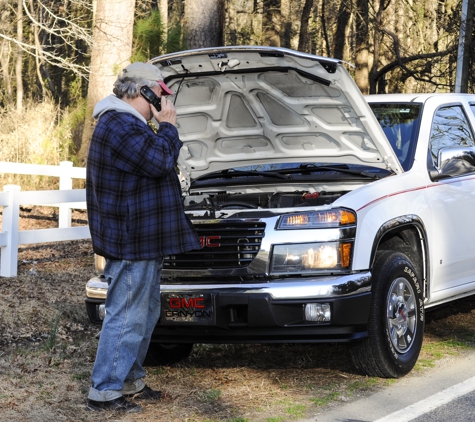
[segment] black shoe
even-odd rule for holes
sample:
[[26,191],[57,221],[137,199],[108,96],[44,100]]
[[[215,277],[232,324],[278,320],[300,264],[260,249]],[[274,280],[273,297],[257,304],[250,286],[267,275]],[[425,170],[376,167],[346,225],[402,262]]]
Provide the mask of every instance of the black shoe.
[[156,391],[147,386],[145,386],[142,390],[138,392],[133,394],[126,395],[124,396],[129,397],[136,400],[158,400],[162,397],[162,392],[160,391]]
[[113,400],[101,402],[88,399],[86,406],[86,410],[93,411],[113,411],[125,413],[138,413],[142,411],[142,407],[134,403],[129,402],[122,396]]

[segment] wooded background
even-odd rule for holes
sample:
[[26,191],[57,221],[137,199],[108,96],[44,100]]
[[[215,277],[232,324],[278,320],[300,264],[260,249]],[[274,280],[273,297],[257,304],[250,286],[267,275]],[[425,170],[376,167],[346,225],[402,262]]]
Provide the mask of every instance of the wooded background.
[[[354,65],[348,68],[363,93],[424,92],[446,92],[454,90],[460,29],[462,20],[462,0],[161,0],[0,0],[0,112],[26,113],[24,102],[52,101],[62,110],[75,110],[74,123],[70,125],[73,141],[68,150],[80,162],[84,160],[93,123],[90,116],[95,103],[110,93],[117,73],[131,61],[144,61],[161,54],[186,49],[227,45],[264,45],[279,46],[343,60]],[[472,44],[467,44],[468,76],[472,75],[475,54]],[[466,31],[471,35],[473,31],[473,12],[469,9]],[[474,80],[469,76],[468,92],[473,92]]]

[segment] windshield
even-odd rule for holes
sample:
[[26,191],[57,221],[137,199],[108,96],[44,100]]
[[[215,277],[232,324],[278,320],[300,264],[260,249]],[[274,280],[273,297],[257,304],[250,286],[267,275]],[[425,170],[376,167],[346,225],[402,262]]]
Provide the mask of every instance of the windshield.
[[420,121],[421,104],[407,103],[368,103],[380,124],[398,158],[401,165],[406,172],[412,167]]

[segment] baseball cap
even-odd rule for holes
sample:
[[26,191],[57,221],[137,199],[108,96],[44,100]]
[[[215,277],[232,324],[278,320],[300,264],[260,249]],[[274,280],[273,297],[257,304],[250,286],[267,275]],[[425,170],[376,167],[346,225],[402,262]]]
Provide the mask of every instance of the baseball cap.
[[149,63],[136,62],[127,66],[122,72],[121,77],[140,78],[158,82],[163,91],[165,95],[173,95],[174,93],[165,83],[163,80],[163,77],[159,69],[155,66]]

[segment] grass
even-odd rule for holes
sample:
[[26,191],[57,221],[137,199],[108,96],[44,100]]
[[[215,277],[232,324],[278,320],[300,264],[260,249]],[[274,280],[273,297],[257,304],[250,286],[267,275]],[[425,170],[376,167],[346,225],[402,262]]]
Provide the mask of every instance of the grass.
[[294,418],[302,418],[305,416],[306,410],[306,406],[302,404],[295,404],[286,408],[285,410],[287,414]]
[[272,404],[272,408],[274,411],[278,408],[280,412],[286,413],[286,417],[281,415],[268,417],[264,420],[267,422],[277,422],[291,420],[305,417],[307,410],[307,406],[301,403],[299,403],[289,397],[282,400],[277,401]]
[[[140,420],[132,416],[130,421],[146,420],[204,422],[292,422],[325,411],[325,406],[333,406],[400,381],[366,377],[356,372],[346,347],[335,344],[315,345],[197,345],[189,359],[175,365],[147,368],[147,384],[168,394],[170,398],[161,402],[159,406],[147,406]],[[90,414],[79,404],[84,402],[90,383],[90,374],[94,360],[97,343],[95,330],[84,331],[85,314],[83,293],[84,282],[92,271],[92,259],[85,270],[69,256],[82,256],[83,243],[73,242],[70,250],[63,250],[63,246],[22,251],[19,260],[36,261],[37,275],[28,274],[29,266],[19,266],[19,278],[10,280],[0,277],[0,293],[6,301],[0,302],[0,339],[15,339],[21,334],[25,344],[31,336],[41,340],[29,346],[10,346],[0,351],[0,373],[5,374],[0,383],[0,410],[3,420],[65,420],[63,415],[74,415],[75,420],[100,421],[99,415]],[[462,350],[475,347],[474,335],[470,335],[470,327],[475,326],[475,300],[462,311],[457,309],[426,325],[426,337],[418,365],[421,370],[430,370],[441,358],[456,356]],[[14,313],[8,303],[8,298],[16,298]],[[49,260],[54,255],[62,259]],[[47,341],[51,348],[44,347]]]
[[390,379],[384,379],[383,381],[383,385],[390,386],[394,384],[399,380],[392,378]]
[[203,395],[205,401],[210,402],[214,402],[218,400],[221,395],[221,391],[217,389],[211,388],[210,389],[204,392]]
[[63,312],[59,312],[51,323],[51,327],[49,336],[45,344],[45,348],[48,350],[52,350],[56,345],[56,340],[59,323]]
[[[172,408],[178,404],[201,410],[192,416],[182,415],[182,420],[201,422],[280,422],[297,420],[308,416],[315,407],[321,408],[363,391],[367,391],[382,385],[389,385],[398,381],[359,376],[350,372],[334,371],[325,371],[308,365],[290,372],[286,369],[278,370],[274,368],[264,370],[261,362],[257,371],[248,366],[243,367],[229,358],[228,347],[218,347],[208,348],[207,353],[200,351],[198,360],[192,355],[190,361],[174,366],[148,368],[148,379],[154,387],[176,388],[174,395],[178,394],[178,400]],[[20,365],[21,371],[9,370],[6,377],[16,380],[17,385],[29,385],[36,390],[33,396],[36,402],[46,405],[55,401],[58,389],[64,389],[66,393],[73,392],[80,397],[86,394],[93,357],[93,348],[89,347],[89,359],[84,359],[80,352],[80,346],[59,347],[59,343],[48,351],[41,347],[14,358]],[[432,340],[424,344],[424,353],[431,356],[428,363],[435,363],[438,359],[456,354],[465,344],[455,339],[450,338],[436,341]],[[272,352],[276,352],[275,348],[248,345],[241,350],[243,358],[251,353],[262,356]],[[288,362],[297,356],[298,350],[290,348],[283,353],[275,354],[276,365],[282,365],[281,358]],[[66,312],[61,320],[56,316],[53,326],[55,332],[60,331],[61,325],[67,322]],[[31,382],[30,378],[31,374],[39,375],[45,368],[49,373],[46,378],[36,378],[37,382]],[[69,373],[69,383],[61,380],[64,370],[69,367],[75,371]],[[260,409],[256,414],[253,397],[259,398]],[[87,364],[80,369],[74,368],[78,359]],[[312,379],[311,383],[298,380],[302,375]],[[152,414],[150,420],[169,420]],[[429,367],[423,356],[420,364]],[[267,400],[277,396],[286,396],[278,400]],[[213,365],[201,365],[204,361],[213,362]],[[200,388],[211,383],[215,384],[210,388]],[[183,396],[185,389],[187,388],[188,396]],[[260,406],[268,401],[268,407]],[[3,395],[7,401],[12,399]],[[307,404],[302,402],[306,396]],[[160,408],[168,406],[165,402]],[[258,381],[263,377],[266,382]],[[324,380],[324,374],[330,377]],[[79,421],[84,415],[78,415]],[[337,355],[338,360],[344,358]],[[43,368],[38,362],[43,362]],[[314,395],[308,398],[309,393]]]
[[452,339],[443,340],[442,341],[426,343],[423,347],[422,351],[436,359],[441,359],[447,354],[451,355],[456,354],[460,350],[467,346],[462,342]]
[[150,375],[161,375],[165,374],[166,370],[166,368],[160,367],[150,367],[148,373]]
[[72,379],[76,381],[81,381],[89,379],[90,375],[90,373],[88,372],[84,372],[80,373],[76,373],[72,375]]
[[[311,413],[313,406],[321,408],[359,394],[373,390],[381,386],[389,386],[395,384],[399,380],[360,376],[350,372],[341,371],[328,379],[324,377],[322,372],[318,371],[318,376],[313,377],[311,382],[297,382],[299,376],[290,368],[277,372],[271,384],[267,383],[261,385],[262,389],[268,389],[267,398],[273,395],[286,395],[285,399],[272,401],[266,406],[258,405],[255,409],[262,415],[251,421],[279,422],[295,420],[302,418]],[[463,329],[454,337],[443,337],[434,340],[432,335],[428,334],[428,340],[424,342],[422,353],[416,368],[421,369],[434,367],[437,361],[447,356],[454,356],[461,350],[468,347],[473,338],[467,330]],[[197,350],[201,361],[218,362],[223,358],[239,367],[239,362],[246,361],[249,370],[256,365],[262,365],[257,355],[250,352],[254,346],[212,345],[203,345]],[[303,346],[303,355],[299,350],[299,345],[283,349],[281,356],[292,355],[284,360],[301,368],[300,374],[307,372],[316,364],[315,359],[326,346],[322,346],[314,350],[310,347]],[[223,396],[218,393],[226,393],[226,405],[228,400],[229,392],[226,387],[219,386],[205,391],[206,403],[223,405],[223,401],[217,400]],[[321,354],[323,361],[330,359],[332,353],[324,350]],[[274,351],[272,346],[262,348],[261,355]],[[309,404],[302,403],[302,393],[312,395],[306,399]],[[200,368],[191,366],[190,371],[200,373]],[[286,372],[294,374],[294,377],[287,377]],[[254,390],[250,390],[253,395],[260,395]],[[242,394],[246,395],[248,391],[244,390]],[[302,356],[308,356],[304,360]],[[234,419],[222,419],[228,421]]]
[[311,402],[317,406],[320,407],[327,405],[331,402],[339,399],[341,395],[341,393],[337,391],[327,394],[322,397],[318,397],[310,399]]
[[351,393],[357,391],[366,390],[371,388],[379,383],[380,381],[379,379],[372,377],[368,378],[366,378],[362,380],[356,381],[349,384],[347,388],[347,392]]
[[414,369],[419,371],[425,368],[431,368],[435,367],[437,361],[447,356],[452,356],[457,355],[460,351],[470,347],[468,343],[454,338],[447,338],[449,339],[425,341],[421,350],[421,354],[416,364]]
[[[475,331],[473,330],[474,318],[473,319],[475,302],[469,297],[449,306],[428,313],[429,322],[426,326],[426,331],[424,341],[419,359],[415,366],[415,370],[420,371],[427,368],[434,368],[438,360],[459,354],[461,351],[470,349],[475,346]],[[458,310],[452,313],[452,309]]]

